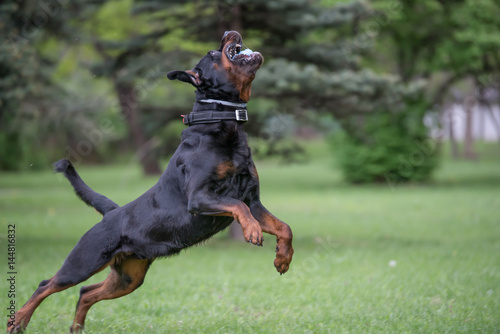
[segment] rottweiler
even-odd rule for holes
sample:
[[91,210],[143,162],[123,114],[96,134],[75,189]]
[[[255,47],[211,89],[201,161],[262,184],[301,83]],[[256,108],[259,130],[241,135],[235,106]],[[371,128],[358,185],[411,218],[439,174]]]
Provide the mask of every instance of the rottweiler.
[[184,123],[189,126],[183,131],[180,145],[172,157],[166,170],[155,185],[138,198],[121,207],[106,197],[94,191],[84,183],[69,160],[65,159],[55,162],[55,172],[63,172],[80,198],[103,215],[103,219],[82,236],[59,270],[52,278],[42,281],[30,299],[15,315],[15,321],[8,323],[8,331],[12,333],[24,331],[36,308],[50,295],[81,283],[107,267],[111,268],[109,276],[102,282],[81,288],[74,321],[70,329],[72,333],[82,331],[87,313],[91,306],[102,300],[117,298],[131,293],[141,285],[150,266],[156,258],[171,256],[190,246],[200,243],[228,227],[234,221],[240,223],[245,239],[249,242],[260,247],[263,243],[263,232],[276,236],[277,242],[274,265],[280,274],[287,272],[293,255],[292,232],[289,226],[274,216],[261,204],[260,197],[259,180],[243,126],[248,119],[246,104],[250,98],[252,81],[263,62],[263,57],[260,53],[242,49],[242,37],[237,31],[229,31],[224,34],[218,50],[209,51],[193,69],[185,71],[172,71],[167,74],[169,79],[183,81],[196,87],[196,98],[192,112],[184,116]]

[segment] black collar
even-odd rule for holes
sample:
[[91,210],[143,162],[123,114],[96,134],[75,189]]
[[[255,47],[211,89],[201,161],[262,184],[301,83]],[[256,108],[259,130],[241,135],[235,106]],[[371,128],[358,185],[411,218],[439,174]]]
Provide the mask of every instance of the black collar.
[[244,122],[248,121],[247,109],[245,103],[235,103],[226,101],[209,99],[210,100],[201,100],[196,102],[193,109],[197,110],[187,115],[182,115],[184,124],[187,125],[203,124],[216,123],[225,120],[234,120],[240,122]]

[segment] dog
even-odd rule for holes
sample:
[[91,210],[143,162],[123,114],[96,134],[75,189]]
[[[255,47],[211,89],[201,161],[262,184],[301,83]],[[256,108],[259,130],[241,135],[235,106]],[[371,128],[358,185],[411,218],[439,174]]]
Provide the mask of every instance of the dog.
[[110,274],[103,282],[81,288],[75,316],[69,332],[76,333],[83,330],[87,313],[92,305],[102,300],[118,298],[131,293],[141,285],[150,266],[156,258],[171,256],[190,246],[200,243],[228,227],[234,220],[240,224],[246,240],[254,245],[263,246],[263,232],[276,236],[277,244],[274,266],[281,275],[288,271],[294,251],[292,245],[293,234],[289,226],[274,216],[261,204],[259,179],[243,127],[248,119],[246,105],[250,97],[252,81],[263,62],[263,56],[258,52],[242,51],[242,37],[237,31],[227,31],[224,35],[218,50],[209,51],[192,70],[168,72],[167,77],[171,80],[180,80],[196,87],[196,100],[192,112],[184,117],[184,123],[189,126],[183,131],[180,144],[170,161],[166,170],[155,185],[137,199],[121,207],[106,197],[94,191],[84,183],[69,160],[63,159],[55,163],[55,171],[64,173],[80,199],[103,215],[103,219],[82,236],[59,270],[52,278],[42,281],[30,299],[15,315],[15,320],[8,323],[8,332],[13,333],[22,332],[27,326],[36,308],[50,295],[79,284],[107,267],[111,269]]

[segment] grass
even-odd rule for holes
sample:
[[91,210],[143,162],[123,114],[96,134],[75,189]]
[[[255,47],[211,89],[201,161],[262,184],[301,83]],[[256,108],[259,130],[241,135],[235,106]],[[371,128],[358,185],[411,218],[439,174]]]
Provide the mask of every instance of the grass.
[[[295,255],[290,271],[282,277],[273,268],[274,240],[268,235],[263,248],[229,240],[224,233],[175,257],[156,261],[150,270],[143,286],[131,295],[115,300],[98,303],[89,312],[85,333],[500,333],[500,157],[497,146],[483,146],[484,158],[480,163],[444,161],[432,182],[426,185],[385,185],[351,186],[343,182],[323,143],[310,147],[311,164],[284,166],[269,162],[258,162],[262,187],[262,198],[267,207],[291,226],[294,232]],[[17,244],[16,255],[16,301],[19,308],[30,297],[40,281],[53,275],[81,235],[99,220],[100,216],[77,199],[68,183],[50,172],[20,174],[4,173],[0,175],[1,244],[6,245],[7,224],[16,223]],[[135,166],[80,167],[80,173],[90,186],[122,205],[140,195],[156,182],[156,178],[143,178]],[[68,331],[80,289],[76,287],[51,296],[37,310],[28,329],[30,333],[62,333]],[[84,285],[102,281],[108,273],[103,272],[87,281]],[[0,284],[2,291],[7,291],[6,278]],[[2,297],[4,314],[8,300]]]

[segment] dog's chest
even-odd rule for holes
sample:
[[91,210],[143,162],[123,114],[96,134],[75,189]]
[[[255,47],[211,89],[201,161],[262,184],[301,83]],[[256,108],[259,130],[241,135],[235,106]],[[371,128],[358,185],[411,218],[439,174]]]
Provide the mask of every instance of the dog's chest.
[[252,175],[251,170],[252,163],[249,161],[240,162],[232,160],[226,160],[221,162],[216,166],[213,174],[214,176],[214,185],[215,183],[214,192],[220,196],[226,196],[244,201],[255,195],[258,190],[258,180]]

